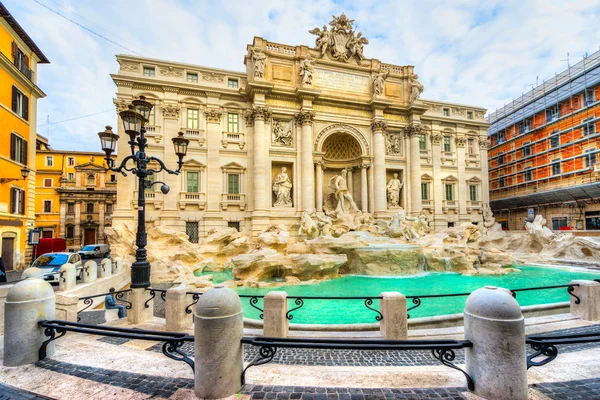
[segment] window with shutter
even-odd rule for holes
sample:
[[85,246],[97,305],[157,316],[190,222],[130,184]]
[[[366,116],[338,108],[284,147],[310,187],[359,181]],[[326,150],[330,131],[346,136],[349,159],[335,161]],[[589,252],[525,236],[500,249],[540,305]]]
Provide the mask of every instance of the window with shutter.
[[21,116],[27,121],[28,121],[29,106],[29,102],[27,97],[23,95],[22,94],[23,99],[22,101],[23,107]]
[[18,210],[17,195],[17,189],[13,188],[11,188],[11,193],[10,202],[11,200],[10,207],[10,211],[12,214],[16,214]]
[[10,157],[12,160],[16,160],[16,143],[17,137],[14,133],[12,134],[11,135],[11,142]]
[[26,165],[28,160],[28,154],[27,141],[21,139],[21,163]]
[[17,113],[18,109],[18,89],[14,85],[12,88],[12,101],[11,108],[13,112]]
[[26,214],[25,213],[25,193],[23,190],[19,190],[19,213],[22,215]]

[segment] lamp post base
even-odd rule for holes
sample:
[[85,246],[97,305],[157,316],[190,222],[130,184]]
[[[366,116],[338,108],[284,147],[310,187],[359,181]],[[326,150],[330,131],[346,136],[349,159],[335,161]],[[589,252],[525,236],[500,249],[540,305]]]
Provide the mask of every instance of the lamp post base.
[[146,288],[150,286],[150,263],[146,261],[137,261],[132,264],[131,271],[131,288]]

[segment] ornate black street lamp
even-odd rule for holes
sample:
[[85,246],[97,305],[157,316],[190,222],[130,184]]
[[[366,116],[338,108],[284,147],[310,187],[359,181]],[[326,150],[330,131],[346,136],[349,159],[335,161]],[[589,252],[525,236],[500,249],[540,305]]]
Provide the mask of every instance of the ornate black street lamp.
[[[171,170],[166,167],[162,160],[152,156],[148,157],[144,151],[148,147],[145,135],[145,125],[148,123],[153,104],[145,100],[145,97],[141,96],[138,100],[134,100],[128,109],[119,113],[123,122],[125,133],[131,138],[128,142],[132,154],[124,158],[119,166],[115,167],[114,161],[110,157],[115,150],[120,135],[113,133],[111,126],[106,126],[106,131],[98,133],[103,150],[106,154],[106,161],[109,169],[127,176],[124,171],[128,171],[138,177],[138,224],[136,238],[136,261],[132,264],[131,275],[131,288],[146,288],[150,286],[150,265],[146,259],[147,234],[145,227],[145,189],[150,188],[156,184],[162,184],[161,191],[166,195],[169,191],[169,186],[162,182],[153,182],[145,178],[165,170],[169,174],[178,175],[181,170],[190,140],[183,138],[183,132],[179,132],[177,137],[172,140],[178,160],[178,170]],[[159,165],[160,169],[152,169],[147,167],[150,162],[155,162]],[[131,168],[126,166],[129,161],[134,162]]]

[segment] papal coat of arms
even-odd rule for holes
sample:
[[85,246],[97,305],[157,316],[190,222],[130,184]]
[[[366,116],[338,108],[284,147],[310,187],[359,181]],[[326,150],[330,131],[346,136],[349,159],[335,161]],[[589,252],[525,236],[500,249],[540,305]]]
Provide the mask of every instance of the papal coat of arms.
[[354,20],[349,20],[343,12],[339,17],[333,16],[333,20],[328,24],[331,26],[328,31],[326,24],[321,29],[317,27],[308,32],[317,36],[315,46],[320,52],[321,58],[326,54],[333,59],[346,62],[354,58],[360,63],[364,59],[363,52],[364,45],[369,43],[367,39],[363,37],[361,32],[355,35],[355,31],[352,25]]

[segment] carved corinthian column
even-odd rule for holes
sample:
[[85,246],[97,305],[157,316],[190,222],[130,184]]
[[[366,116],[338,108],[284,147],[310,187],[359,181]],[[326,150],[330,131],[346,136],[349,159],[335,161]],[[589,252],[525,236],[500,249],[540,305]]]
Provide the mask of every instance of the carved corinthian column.
[[301,127],[301,178],[302,186],[301,190],[302,196],[302,210],[310,210],[315,208],[314,170],[312,149],[313,145],[313,124],[314,114],[309,111],[302,111],[295,116],[297,122]]
[[253,177],[254,191],[253,195],[254,199],[254,212],[266,212],[268,206],[268,202],[266,180],[268,158],[266,142],[265,120],[270,118],[271,112],[267,107],[261,106],[254,106],[251,117],[254,119],[254,175]]
[[316,212],[323,212],[323,161],[318,161],[316,164]]
[[412,124],[405,127],[404,131],[410,142],[410,169],[409,173],[411,184],[410,186],[409,211],[416,214],[422,211],[421,186],[421,163],[420,156],[419,137],[422,127],[420,124]]
[[479,140],[480,163],[481,161],[482,196],[483,204],[489,204],[489,186],[488,163],[488,151],[490,143],[487,138],[483,138]]
[[371,127],[374,138],[374,188],[374,211],[376,215],[387,211],[386,188],[386,177],[385,158],[386,154],[385,149],[385,142],[384,133],[387,128],[387,123],[383,120],[377,119],[372,122]]

